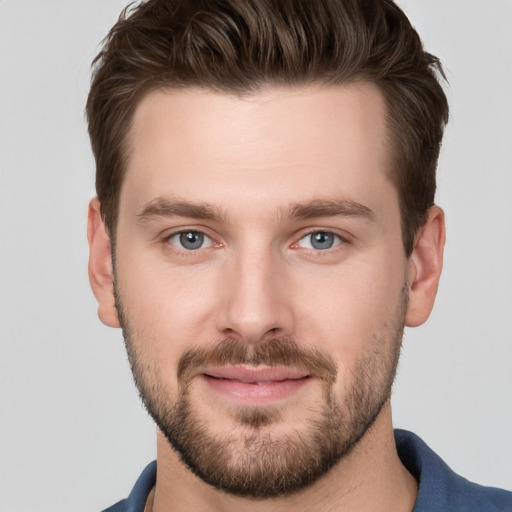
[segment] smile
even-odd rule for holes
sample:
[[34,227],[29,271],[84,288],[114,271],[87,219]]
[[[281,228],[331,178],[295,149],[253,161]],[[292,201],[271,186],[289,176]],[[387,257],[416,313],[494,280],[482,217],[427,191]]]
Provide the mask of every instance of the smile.
[[211,391],[233,400],[246,404],[255,403],[253,404],[266,403],[285,398],[294,394],[304,385],[312,379],[310,375],[303,371],[286,368],[259,368],[239,366],[228,366],[230,367],[207,368],[200,376]]

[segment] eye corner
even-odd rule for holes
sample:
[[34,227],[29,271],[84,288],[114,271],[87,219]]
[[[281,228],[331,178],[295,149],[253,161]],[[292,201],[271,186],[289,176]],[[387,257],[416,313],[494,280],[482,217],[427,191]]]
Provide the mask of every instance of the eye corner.
[[339,234],[331,230],[325,229],[316,229],[308,231],[300,239],[293,243],[291,247],[294,249],[301,248],[321,252],[327,251],[346,243],[346,239]]
[[205,233],[203,230],[190,228],[182,228],[165,235],[162,239],[163,244],[171,247],[175,250],[184,253],[192,253],[218,245],[209,234]]

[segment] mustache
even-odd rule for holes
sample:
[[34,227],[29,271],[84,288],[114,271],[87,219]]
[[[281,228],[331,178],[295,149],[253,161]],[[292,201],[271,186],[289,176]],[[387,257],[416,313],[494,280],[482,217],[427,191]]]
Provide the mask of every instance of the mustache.
[[242,365],[253,366],[265,365],[270,367],[283,366],[303,370],[331,385],[336,380],[337,372],[337,366],[333,358],[328,354],[317,349],[302,348],[293,338],[283,337],[271,339],[258,345],[249,345],[231,338],[227,338],[221,341],[215,346],[211,348],[205,348],[193,347],[184,352],[178,362],[177,376],[180,383],[186,383],[195,369],[211,366]]

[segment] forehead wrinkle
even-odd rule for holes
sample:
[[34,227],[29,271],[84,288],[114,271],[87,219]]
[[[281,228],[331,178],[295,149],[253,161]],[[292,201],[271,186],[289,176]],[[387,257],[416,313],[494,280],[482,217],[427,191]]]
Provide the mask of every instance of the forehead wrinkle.
[[136,215],[139,222],[144,222],[152,219],[156,217],[172,217],[177,216],[204,220],[221,221],[225,219],[226,215],[224,211],[215,206],[205,202],[195,202],[178,198],[168,197],[159,197],[144,205]]

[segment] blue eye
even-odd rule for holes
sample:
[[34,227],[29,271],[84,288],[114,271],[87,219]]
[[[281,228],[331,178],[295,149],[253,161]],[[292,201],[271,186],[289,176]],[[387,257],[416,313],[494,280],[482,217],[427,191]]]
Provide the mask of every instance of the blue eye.
[[177,233],[173,235],[169,238],[169,242],[173,245],[177,246],[178,248],[183,249],[190,251],[201,249],[206,247],[210,247],[213,243],[211,239],[206,235],[199,231],[195,231],[191,230],[189,231],[184,231]]
[[317,231],[308,234],[301,239],[298,244],[300,247],[317,250],[326,250],[341,244],[342,240],[340,236],[335,234],[331,232],[323,231]]

